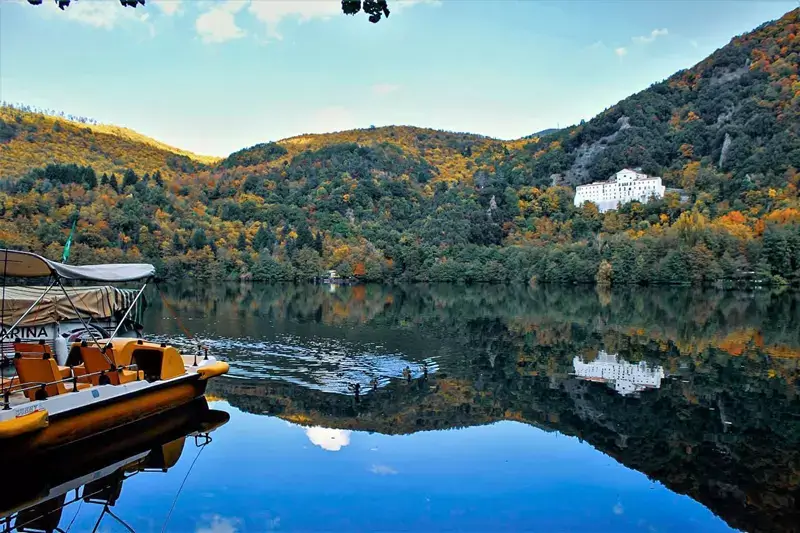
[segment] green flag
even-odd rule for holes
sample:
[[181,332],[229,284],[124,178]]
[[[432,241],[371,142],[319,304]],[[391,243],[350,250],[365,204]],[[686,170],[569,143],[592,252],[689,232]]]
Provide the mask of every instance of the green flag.
[[76,225],[77,221],[77,216],[73,223],[70,233],[66,242],[62,256],[62,263],[67,263],[71,247],[71,245]]

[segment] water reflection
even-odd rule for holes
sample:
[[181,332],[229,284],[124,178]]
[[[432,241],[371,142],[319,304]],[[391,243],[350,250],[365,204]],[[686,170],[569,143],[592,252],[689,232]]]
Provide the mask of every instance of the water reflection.
[[650,388],[660,388],[662,379],[666,376],[663,367],[659,365],[649,367],[646,361],[641,361],[635,365],[623,360],[618,360],[618,354],[609,354],[602,349],[595,360],[587,362],[580,356],[576,356],[573,360],[573,366],[578,377],[583,380],[609,384],[618,393],[624,395],[641,392]]
[[[45,455],[3,453],[2,470],[9,481],[13,480],[12,490],[4,491],[0,512],[0,531],[52,532],[69,530],[73,525],[78,525],[80,530],[116,529],[135,530],[114,510],[123,495],[123,485],[134,476],[166,473],[176,465],[187,447],[201,449],[212,442],[210,433],[227,422],[229,417],[227,413],[210,409],[204,398],[164,414],[96,438],[71,445]],[[82,511],[83,517],[75,523]]]
[[[305,444],[332,458],[357,453],[356,440],[369,432],[385,435],[427,435],[439,445],[455,446],[446,431],[435,439],[429,430],[464,428],[480,429],[498,454],[507,432],[526,445],[544,439],[539,430],[580,439],[618,462],[700,502],[732,527],[753,531],[796,531],[800,520],[800,404],[797,387],[800,357],[800,306],[797,294],[703,292],[687,289],[643,289],[598,293],[586,288],[514,288],[481,286],[339,287],[332,293],[322,286],[230,285],[215,287],[172,287],[167,295],[196,330],[231,362],[232,377],[211,385],[210,391],[244,412],[283,419],[302,435]],[[154,298],[146,329],[181,341],[181,330]],[[387,480],[402,477],[410,467],[374,460],[364,471]],[[568,484],[568,462],[552,473],[553,491]],[[606,508],[613,516],[629,517],[631,504],[615,501]],[[586,469],[603,470],[582,453],[570,458]],[[563,508],[567,515],[590,508],[585,498]],[[476,442],[459,437],[458,454],[470,454]],[[518,471],[526,471],[525,455],[508,452]],[[265,424],[274,418],[248,418],[250,424]],[[508,429],[512,421],[532,430]],[[509,491],[490,485],[486,490],[505,494]],[[472,463],[462,466],[468,473],[480,467]],[[605,472],[616,479],[620,468]],[[360,386],[357,402],[353,386]]]
[[321,427],[321,425],[305,428],[305,432],[310,442],[319,447],[327,451],[336,452],[349,445],[351,430],[345,430]]

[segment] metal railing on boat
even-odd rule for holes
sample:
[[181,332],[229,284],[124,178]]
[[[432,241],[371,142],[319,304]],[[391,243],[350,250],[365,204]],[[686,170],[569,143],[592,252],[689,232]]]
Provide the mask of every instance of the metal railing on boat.
[[[3,403],[2,411],[11,409],[10,402],[10,397],[12,393],[24,392],[32,390],[42,391],[43,397],[34,399],[34,402],[61,395],[48,396],[46,390],[48,386],[63,384],[73,384],[73,389],[69,392],[80,392],[78,385],[83,378],[87,378],[98,376],[102,382],[104,376],[108,382],[99,383],[99,385],[108,385],[112,383],[106,374],[117,372],[124,370],[132,370],[136,372],[136,381],[140,381],[139,370],[137,365],[132,364],[125,366],[121,365],[115,368],[96,372],[77,375],[71,367],[72,376],[60,380],[56,380],[48,382],[20,382],[16,385],[8,385],[2,389]],[[87,387],[82,390],[88,390]]]

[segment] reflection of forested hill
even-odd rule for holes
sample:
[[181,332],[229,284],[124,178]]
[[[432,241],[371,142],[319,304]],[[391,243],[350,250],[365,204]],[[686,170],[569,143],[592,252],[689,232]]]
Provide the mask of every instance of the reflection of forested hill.
[[[622,463],[702,502],[733,526],[751,531],[791,531],[800,520],[800,399],[797,388],[800,353],[798,294],[703,292],[680,289],[597,292],[586,288],[511,288],[492,286],[378,286],[340,287],[331,293],[328,287],[256,284],[184,289],[171,287],[169,295],[181,314],[207,337],[221,334],[219,328],[234,328],[227,334],[270,342],[291,330],[294,343],[313,342],[297,333],[307,326],[323,358],[336,359],[339,341],[369,342],[380,338],[386,351],[400,353],[409,362],[433,359],[429,380],[390,380],[373,394],[362,380],[362,400],[268,379],[225,379],[211,385],[211,392],[249,412],[277,416],[299,424],[396,434],[478,425],[509,419],[579,437]],[[610,385],[573,378],[575,356],[592,363],[601,350],[632,363],[643,361],[667,374],[657,388],[622,397]],[[172,327],[173,321],[155,321],[162,309],[156,301],[148,328]],[[263,377],[280,375],[276,366],[289,363],[275,359],[261,367]],[[257,356],[227,353],[235,372],[240,358],[252,365]]]
[[298,386],[267,381],[222,380],[214,384],[212,392],[245,411],[276,416],[304,425],[395,434],[478,425],[503,420],[515,420],[580,438],[629,467],[641,471],[675,491],[691,496],[725,519],[731,526],[752,531],[792,531],[800,521],[798,480],[800,473],[800,403],[794,389],[776,381],[757,377],[735,359],[717,352],[710,369],[689,379],[665,379],[660,389],[647,391],[637,398],[620,396],[604,385],[549,374],[545,367],[522,376],[510,358],[498,355],[494,368],[485,359],[453,371],[460,375],[432,375],[428,380],[396,381],[375,393],[368,393],[357,403],[353,397],[309,390]]
[[[716,291],[700,292],[686,288],[622,289],[599,293],[588,287],[528,287],[435,285],[367,286],[340,287],[332,294],[326,287],[288,284],[222,284],[211,286],[170,286],[167,295],[176,313],[191,318],[207,332],[226,336],[249,335],[268,324],[291,323],[340,328],[339,334],[364,334],[365,326],[379,328],[384,337],[388,328],[439,337],[442,330],[448,331],[453,342],[463,341],[464,347],[469,348],[478,336],[483,345],[494,328],[507,332],[517,345],[551,343],[560,338],[592,344],[599,338],[613,344],[618,333],[638,343],[656,342],[675,343],[681,354],[701,356],[706,347],[715,347],[734,355],[751,356],[761,351],[772,357],[800,357],[800,328],[796,327],[800,311],[800,293],[773,295],[765,291],[751,293]],[[151,297],[151,319],[170,316],[156,295]],[[355,324],[360,331],[349,330]]]
[[[471,405],[473,392],[469,383],[443,379],[425,381],[418,379],[409,384],[402,382],[393,383],[375,393],[367,392],[357,403],[352,396],[328,393],[280,382],[260,380],[223,379],[210,388],[210,393],[220,397],[237,407],[248,412],[277,416],[298,424],[375,432],[386,434],[407,434],[422,430],[445,429],[478,425],[493,422],[501,418],[503,413]],[[402,402],[396,401],[400,397],[404,398]]]

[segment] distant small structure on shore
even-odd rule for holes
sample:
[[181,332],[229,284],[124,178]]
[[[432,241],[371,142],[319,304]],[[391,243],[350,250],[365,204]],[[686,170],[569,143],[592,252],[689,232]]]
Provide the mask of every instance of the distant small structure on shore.
[[321,277],[321,282],[325,284],[338,285],[352,285],[358,283],[358,279],[351,277],[343,277],[339,276],[336,270],[332,269],[327,270],[325,275]]
[[618,172],[607,181],[590,183],[576,187],[576,192],[574,200],[574,205],[579,208],[583,203],[590,201],[596,204],[600,212],[604,212],[618,208],[622,204],[632,201],[648,202],[652,198],[664,198],[665,190],[661,177],[652,177],[638,171],[640,170],[624,169]]

